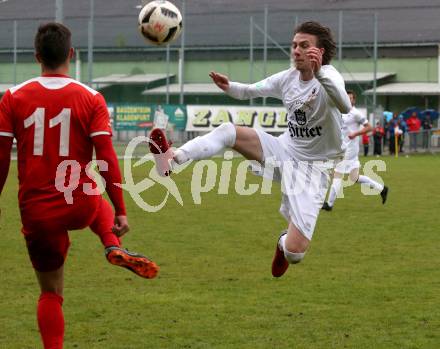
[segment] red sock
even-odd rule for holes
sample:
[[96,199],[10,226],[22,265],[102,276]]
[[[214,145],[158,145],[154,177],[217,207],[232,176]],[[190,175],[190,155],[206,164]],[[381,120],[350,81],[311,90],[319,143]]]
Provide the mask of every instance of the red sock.
[[62,309],[63,297],[51,292],[43,292],[40,296],[38,303],[37,316],[40,333],[44,344],[44,349],[63,349],[64,325],[64,318]]
[[107,233],[99,235],[101,241],[104,247],[115,246],[120,247],[120,244],[121,246],[120,240],[115,234],[111,233]]
[[101,207],[100,207],[94,220],[90,226],[91,230],[99,237],[104,247],[115,246],[120,247],[121,243],[119,238],[112,232],[112,228],[114,219],[114,215],[113,210],[110,204],[104,199],[102,199]]

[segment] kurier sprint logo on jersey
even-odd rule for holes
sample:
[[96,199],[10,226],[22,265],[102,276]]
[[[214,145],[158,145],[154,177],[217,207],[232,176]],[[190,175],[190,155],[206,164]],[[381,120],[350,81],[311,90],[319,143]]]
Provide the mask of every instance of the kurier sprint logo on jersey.
[[303,126],[307,123],[306,113],[302,110],[300,109],[296,109],[294,112],[295,118],[298,125]]

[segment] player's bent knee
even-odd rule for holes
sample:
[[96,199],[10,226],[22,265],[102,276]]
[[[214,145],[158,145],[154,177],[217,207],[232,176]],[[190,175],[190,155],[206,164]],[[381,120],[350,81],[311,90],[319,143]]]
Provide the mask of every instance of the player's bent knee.
[[217,127],[216,132],[220,132],[224,134],[225,144],[225,145],[229,147],[233,147],[235,143],[236,139],[236,128],[234,124],[230,122],[226,122],[228,123],[224,123]]
[[227,122],[225,123],[221,123],[223,124],[219,125],[217,129],[220,130],[230,131],[234,129],[235,131],[235,125],[231,122]]
[[301,253],[296,253],[284,250],[284,255],[289,264],[296,264],[300,262],[304,258],[305,252]]

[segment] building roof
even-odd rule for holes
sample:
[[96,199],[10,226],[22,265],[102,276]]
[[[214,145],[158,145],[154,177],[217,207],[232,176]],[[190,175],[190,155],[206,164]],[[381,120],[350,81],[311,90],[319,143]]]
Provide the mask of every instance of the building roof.
[[[386,84],[376,88],[376,95],[386,95],[390,96],[395,95],[420,95],[424,96],[431,95],[440,95],[440,84],[436,83],[429,83],[414,82],[410,83],[394,83]],[[364,94],[369,95],[373,95],[374,91],[373,89],[370,89],[364,92]]]
[[[184,90],[185,94],[206,95],[212,95],[223,94],[224,92],[213,83],[188,83],[184,85]],[[161,95],[166,94],[167,86],[161,86],[156,88],[151,89],[147,89],[142,92],[143,95]],[[169,94],[174,95],[180,94],[180,84],[169,84]]]
[[[144,84],[146,85],[150,83],[159,81],[167,78],[167,74],[137,74],[133,75],[125,74],[112,74],[110,75],[93,79],[93,87],[98,88],[103,88],[108,86],[118,84],[123,85],[132,84],[130,85],[137,84]],[[175,74],[170,74],[169,79],[175,78]]]
[[[343,42],[352,45],[360,45],[373,42],[374,34],[374,12],[378,13],[378,40],[383,43],[411,43],[416,44],[440,42],[440,4],[438,0],[371,0],[367,1],[359,0],[243,0],[239,2],[235,0],[186,0],[185,33],[185,41],[188,46],[249,46],[249,29],[250,17],[254,18],[255,23],[263,28],[264,8],[268,4],[268,15],[269,35],[282,45],[289,45],[294,24],[308,20],[316,20],[330,27],[338,40],[340,11],[343,11]],[[137,29],[138,6],[142,0],[95,0],[94,18],[95,22],[94,28],[95,32],[94,41],[95,47],[108,48],[147,47]],[[34,35],[39,23],[53,20],[55,16],[55,0],[10,0],[0,3],[0,48],[11,48],[13,44],[13,20],[18,20],[18,47],[23,48],[32,48]],[[70,1],[64,0],[64,23],[72,29],[74,46],[87,47],[90,0],[80,0]],[[254,44],[259,45],[263,44],[263,35],[255,30]],[[172,0],[176,5],[182,9],[182,0]]]
[[[374,72],[358,72],[350,73],[352,72],[348,73],[341,73],[344,79],[345,83],[363,83],[361,84],[372,83],[374,80]],[[380,80],[393,77],[397,74],[396,73],[388,72],[377,72],[376,76],[376,80]]]
[[[93,83],[100,83],[123,84],[146,84],[157,81],[161,80],[165,80],[168,76],[165,74],[137,74],[133,75],[125,74],[112,74],[110,75],[93,79]],[[170,79],[176,76],[174,74],[170,74],[169,77]]]
[[[166,79],[166,74],[138,74],[134,75],[122,74],[111,74],[111,75],[100,77],[93,79],[93,87],[97,89],[103,88],[112,85],[121,84],[125,85],[130,84],[147,84]],[[223,94],[222,90],[212,83],[188,83],[184,85],[185,94],[196,94],[200,95],[207,94]],[[374,80],[373,73],[358,73],[342,73],[343,76],[346,83],[370,83]],[[145,95],[160,95],[166,93],[166,86],[161,86],[151,89],[147,89],[142,93]],[[180,94],[180,84],[169,84],[169,90],[170,94]],[[394,76],[396,73],[391,73],[377,72],[377,80]],[[4,93],[14,85],[11,84],[0,84],[0,93]],[[171,80],[176,75],[172,74],[168,76]],[[404,84],[391,84],[383,86],[398,85],[406,85]],[[369,94],[370,89],[364,93]],[[422,84],[426,86],[430,84]]]
[[[184,84],[184,94],[210,95],[223,94],[224,92],[213,83],[188,83]],[[365,72],[358,73],[354,73],[342,73],[343,77],[346,83],[370,83],[374,81],[374,73],[363,73]],[[157,88],[148,89],[144,90],[142,94],[147,95],[161,95],[166,94],[166,86],[155,87]],[[180,94],[180,85],[176,83],[169,85],[169,93],[172,95]],[[386,78],[393,77],[396,73],[390,73],[378,72],[376,79],[378,80]]]

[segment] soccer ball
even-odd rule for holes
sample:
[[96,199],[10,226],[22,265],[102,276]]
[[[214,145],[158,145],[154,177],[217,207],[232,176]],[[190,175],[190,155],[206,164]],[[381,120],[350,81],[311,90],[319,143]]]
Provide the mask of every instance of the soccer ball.
[[155,45],[165,45],[170,43],[176,39],[179,36],[182,29],[182,17],[178,8],[169,1],[161,0],[156,0],[145,5],[140,12],[139,17],[139,29],[144,38],[149,42]]

